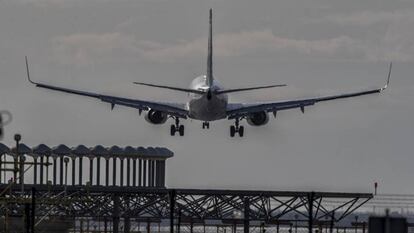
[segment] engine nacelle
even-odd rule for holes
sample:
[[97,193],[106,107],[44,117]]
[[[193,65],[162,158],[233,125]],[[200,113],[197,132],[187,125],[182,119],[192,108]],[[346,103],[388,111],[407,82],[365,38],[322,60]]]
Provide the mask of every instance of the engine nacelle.
[[253,113],[246,119],[248,123],[249,124],[253,126],[261,126],[266,124],[267,122],[268,124],[269,118],[268,113],[264,111],[260,112]]
[[152,124],[161,124],[165,123],[168,117],[165,113],[160,111],[150,110],[146,115],[145,117],[146,121]]

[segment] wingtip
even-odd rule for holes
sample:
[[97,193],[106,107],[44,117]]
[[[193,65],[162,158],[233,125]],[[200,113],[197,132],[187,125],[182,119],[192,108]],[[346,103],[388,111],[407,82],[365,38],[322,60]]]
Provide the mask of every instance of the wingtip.
[[387,86],[390,82],[390,80],[392,68],[393,63],[391,62],[390,61],[389,70],[387,81]]
[[270,86],[268,87],[285,87],[288,85],[286,84],[279,84]]
[[27,78],[29,82],[36,85],[37,83],[31,80],[30,75],[28,61],[28,59],[26,55],[25,58],[26,68]]
[[387,81],[385,85],[381,90],[382,91],[388,88],[388,87],[390,83],[390,79],[392,70],[392,67],[393,63],[391,62],[390,61],[388,74],[387,79]]
[[288,85],[286,84],[279,84],[270,86],[268,87],[285,87]]

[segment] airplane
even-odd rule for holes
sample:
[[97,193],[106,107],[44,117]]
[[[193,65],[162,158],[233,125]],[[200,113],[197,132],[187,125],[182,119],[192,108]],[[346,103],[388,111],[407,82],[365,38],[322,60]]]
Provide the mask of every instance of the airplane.
[[110,104],[112,110],[116,104],[132,108],[138,109],[140,116],[142,111],[146,111],[145,119],[150,123],[156,125],[165,123],[169,117],[175,120],[175,124],[171,124],[170,133],[172,137],[178,132],[180,136],[184,136],[184,125],[180,124],[180,119],[192,119],[202,121],[202,128],[207,130],[210,126],[210,122],[223,119],[234,120],[234,124],[230,126],[230,136],[233,137],[237,134],[242,138],[244,134],[244,126],[240,125],[240,121],[245,119],[249,125],[256,126],[262,126],[268,123],[269,119],[269,113],[273,113],[275,119],[278,111],[298,108],[304,113],[306,107],[311,106],[319,102],[341,99],[379,93],[385,90],[389,86],[392,66],[390,62],[386,85],[381,88],[371,89],[363,91],[320,97],[303,99],[282,101],[251,103],[229,103],[227,94],[268,88],[283,87],[287,84],[271,85],[232,89],[224,89],[213,76],[213,55],[212,20],[212,9],[209,10],[209,25],[207,63],[207,70],[206,74],[195,78],[191,83],[190,88],[184,88],[153,84],[138,82],[134,82],[134,84],[183,92],[189,94],[189,101],[185,103],[172,103],[134,99],[112,96],[66,88],[35,82],[30,78],[28,61],[26,55],[26,67],[27,77],[30,82],[38,87],[78,95],[95,98]]

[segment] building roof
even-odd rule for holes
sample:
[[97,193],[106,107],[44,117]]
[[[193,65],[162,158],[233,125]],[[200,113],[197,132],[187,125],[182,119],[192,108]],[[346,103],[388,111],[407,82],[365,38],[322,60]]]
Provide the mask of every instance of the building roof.
[[86,146],[82,145],[78,145],[78,146],[72,149],[71,154],[73,154],[79,156],[86,156],[86,155],[90,154],[90,151]]
[[109,151],[104,147],[102,145],[98,145],[92,148],[91,149],[91,153],[96,156],[107,156],[109,155]]
[[68,155],[73,154],[73,150],[72,150],[67,146],[63,144],[61,144],[57,146],[52,149],[52,155],[59,156],[64,156]]
[[6,154],[10,153],[10,149],[5,145],[1,143],[0,144],[0,155]]
[[32,152],[33,154],[39,156],[43,156],[41,155],[46,156],[44,155],[48,156],[50,155],[52,151],[50,147],[49,147],[44,144],[41,144],[37,146],[32,148]]
[[[61,144],[52,148],[44,144],[40,144],[31,148],[23,143],[19,143],[19,153],[30,155],[35,157],[38,156],[51,156],[49,155],[58,156],[117,156],[128,158],[155,159],[165,159],[173,157],[174,153],[167,148],[163,147],[138,147],[128,146],[124,147],[114,146],[108,148],[101,145],[97,145],[93,147],[88,147],[84,145],[79,145],[75,147],[69,147],[63,144]],[[12,154],[15,152],[15,148],[11,148],[1,143],[0,144],[0,155],[7,154]]]
[[[32,149],[26,145],[22,143],[19,144],[18,153],[21,154],[26,154],[30,155],[32,153]],[[9,150],[14,153],[16,152],[16,148],[14,147]]]

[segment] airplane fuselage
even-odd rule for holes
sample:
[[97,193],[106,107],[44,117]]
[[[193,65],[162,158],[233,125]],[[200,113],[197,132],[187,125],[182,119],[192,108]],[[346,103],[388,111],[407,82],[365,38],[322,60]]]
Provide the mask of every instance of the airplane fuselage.
[[187,105],[189,112],[189,117],[193,119],[204,121],[213,121],[226,118],[226,112],[228,100],[228,96],[226,94],[222,94],[218,95],[213,92],[224,89],[220,85],[215,79],[213,82],[213,86],[209,87],[206,82],[206,76],[199,76],[193,80],[190,86],[190,89],[207,91],[205,94],[195,94],[193,93],[189,94],[190,99]]

